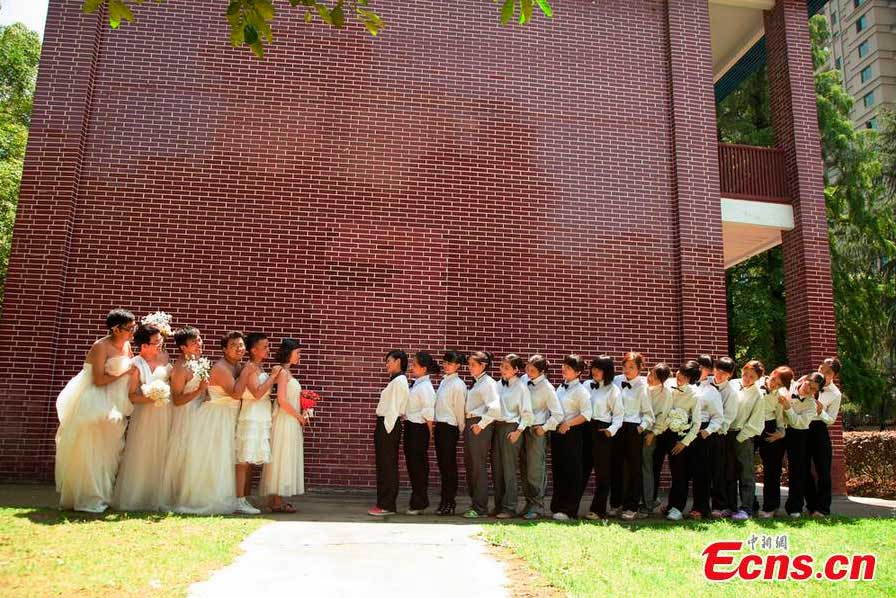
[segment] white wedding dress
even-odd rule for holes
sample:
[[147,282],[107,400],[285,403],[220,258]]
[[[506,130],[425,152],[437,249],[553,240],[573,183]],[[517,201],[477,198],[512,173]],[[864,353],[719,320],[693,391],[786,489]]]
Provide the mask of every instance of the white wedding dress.
[[[188,403],[180,406],[172,404],[172,419],[167,458],[162,477],[160,493],[160,509],[173,512],[177,508],[180,492],[189,485],[189,480],[185,475],[185,464],[189,440],[195,427],[196,416],[206,395],[202,393]],[[183,393],[188,394],[194,392],[199,386],[201,382],[200,377],[194,374],[185,385]]]
[[[128,394],[129,376],[122,376],[110,384],[99,386],[94,385],[92,365],[86,362],[80,373],[70,380],[58,396],[56,403],[57,414],[60,423],[56,435],[55,480],[61,508],[98,513],[106,510],[112,499],[114,484],[121,454],[126,423],[125,416],[132,412]],[[104,368],[109,375],[118,375],[131,369],[131,357],[117,356],[106,360]]]
[[[154,511],[160,508],[160,483],[165,467],[172,416],[172,406],[170,402],[158,406],[154,403],[135,404],[128,426],[124,450],[115,486],[112,505],[115,509],[123,511]],[[161,365],[152,370],[145,359],[139,356],[132,360],[139,373],[141,386],[159,380],[168,383],[171,369],[170,365]]]
[[[272,410],[269,391],[257,400],[247,388],[244,392],[238,420],[236,439],[237,446],[236,459],[237,463],[265,464],[269,462],[271,457],[271,442]],[[268,380],[268,376],[264,371],[258,374],[258,384],[262,385]]]
[[186,447],[183,475],[184,482],[175,498],[175,512],[195,514],[232,514],[236,508],[235,485],[235,438],[237,418],[241,402],[234,399],[219,386],[210,386],[207,391],[209,400],[203,403],[193,418],[193,425]]
[[[286,497],[304,494],[303,435],[303,428],[296,418],[278,408],[273,419],[271,461],[264,466],[261,481],[261,496],[277,495]],[[301,413],[300,403],[301,387],[297,379],[291,377],[287,384],[286,397],[290,405],[297,413]]]

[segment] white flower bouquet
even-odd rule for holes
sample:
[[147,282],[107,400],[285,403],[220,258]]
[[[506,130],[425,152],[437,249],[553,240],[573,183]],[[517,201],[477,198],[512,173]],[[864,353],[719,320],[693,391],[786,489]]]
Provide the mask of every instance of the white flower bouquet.
[[171,336],[172,332],[171,324],[172,316],[165,312],[158,311],[141,318],[141,323],[145,326],[151,326],[158,329],[163,336],[166,337]]
[[171,392],[170,387],[164,380],[155,380],[147,384],[143,384],[141,387],[141,391],[143,395],[153,400],[156,407],[160,407],[170,402],[170,398]]
[[199,357],[198,358],[194,358],[187,361],[186,365],[200,381],[209,381],[212,364],[207,357]]
[[668,426],[670,430],[682,436],[690,427],[688,412],[680,408],[674,408],[670,410],[668,417]]

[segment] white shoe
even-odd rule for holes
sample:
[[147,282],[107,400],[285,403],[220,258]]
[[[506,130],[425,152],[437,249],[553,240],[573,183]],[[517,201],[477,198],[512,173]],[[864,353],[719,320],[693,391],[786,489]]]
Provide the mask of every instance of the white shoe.
[[798,519],[802,517],[801,513],[797,513],[790,513],[788,514],[791,519]]
[[627,511],[629,510],[622,512],[622,519],[628,521],[633,521],[636,517],[636,513],[633,511]]
[[616,507],[618,508],[610,508],[607,512],[607,516],[610,517],[618,517],[621,511],[621,507]]
[[682,521],[683,517],[682,513],[678,509],[673,507],[674,508],[670,508],[666,516],[666,519],[674,521]]
[[262,512],[250,504],[245,497],[241,497],[237,499],[235,512],[238,513],[253,515],[259,514]]
[[552,518],[555,520],[562,521],[567,521],[570,519],[568,515],[562,512],[558,512],[553,514]]
[[415,515],[420,515],[423,513],[423,509],[408,509],[406,512],[407,515],[412,515],[417,516]]
[[775,512],[759,511],[758,515],[760,519],[773,519],[775,516]]

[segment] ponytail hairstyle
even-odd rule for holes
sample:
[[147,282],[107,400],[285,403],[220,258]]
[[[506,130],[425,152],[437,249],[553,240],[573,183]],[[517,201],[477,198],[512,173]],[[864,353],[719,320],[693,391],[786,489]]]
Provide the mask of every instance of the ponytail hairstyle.
[[702,354],[697,357],[696,362],[700,368],[712,370],[714,366],[714,361],[712,357],[707,354]]
[[400,362],[401,373],[407,372],[408,360],[408,355],[404,351],[395,349],[397,350],[392,350],[387,353],[384,359],[384,361],[390,358],[398,359]]
[[655,365],[652,369],[654,375],[661,384],[665,383],[671,375],[671,369],[669,365],[664,362],[660,362]]
[[723,372],[733,374],[736,368],[736,364],[734,360],[728,356],[724,356],[717,359],[714,364],[715,368]]
[[634,361],[637,366],[639,371],[642,369],[643,363],[643,358],[640,352],[630,351],[623,355],[622,362],[623,366],[627,361]]
[[492,366],[492,354],[486,351],[476,351],[470,354],[469,358],[484,366],[485,366],[485,372],[488,373]]
[[597,369],[603,372],[602,386],[606,386],[613,383],[613,380],[615,376],[615,365],[612,357],[605,355],[601,355],[590,362],[590,369],[592,370]]
[[695,360],[687,360],[680,366],[678,371],[688,378],[689,384],[694,384],[698,382],[701,374],[701,366],[699,362]]
[[438,372],[438,365],[432,355],[429,352],[421,351],[414,354],[414,360],[422,367],[426,369],[428,375]]
[[757,360],[750,360],[742,367],[742,371],[751,370],[755,372],[757,376],[757,379],[761,378],[764,374],[765,370],[764,366],[761,361]]
[[812,372],[806,376],[806,380],[816,385],[818,390],[816,390],[815,394],[816,399],[821,389],[823,389],[826,383],[824,375],[816,371]]
[[789,389],[795,376],[793,371],[787,364],[776,368],[768,375],[777,377],[785,389]]
[[547,370],[550,365],[548,361],[542,354],[536,354],[531,356],[528,360],[528,364],[532,365],[536,369],[543,375],[546,374]]
[[585,368],[585,362],[579,355],[575,354],[570,354],[563,358],[563,363],[572,369],[579,375]]
[[514,369],[517,376],[525,369],[526,362],[517,354],[512,353],[507,355],[503,358],[502,362],[506,362],[510,364]]
[[278,364],[285,365],[289,363],[291,355],[293,351],[300,348],[300,343],[297,339],[287,338],[282,340],[276,353],[275,359]]
[[442,360],[444,362],[463,366],[466,362],[466,358],[463,353],[458,351],[451,350],[444,353]]

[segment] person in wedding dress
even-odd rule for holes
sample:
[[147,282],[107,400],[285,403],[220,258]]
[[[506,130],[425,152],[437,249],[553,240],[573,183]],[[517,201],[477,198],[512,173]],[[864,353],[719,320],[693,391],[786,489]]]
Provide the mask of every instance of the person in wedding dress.
[[240,364],[245,352],[245,336],[240,332],[230,332],[221,341],[224,356],[213,366],[207,391],[208,399],[201,406],[195,416],[194,427],[187,444],[183,475],[188,484],[180,490],[175,511],[179,513],[202,514],[231,514],[236,510],[235,455],[235,435],[237,418],[244,386],[238,379]]
[[264,465],[260,491],[262,496],[270,496],[270,504],[272,512],[295,513],[295,508],[290,503],[284,502],[282,498],[304,494],[303,437],[303,427],[309,423],[301,408],[300,394],[302,390],[299,382],[289,369],[300,362],[299,341],[287,337],[281,342],[276,355],[276,361],[283,367],[276,379],[278,408],[273,418],[271,438],[272,445],[269,463]]
[[188,365],[192,360],[197,360],[202,356],[203,344],[199,329],[187,326],[176,331],[173,336],[180,355],[173,365],[171,376],[171,385],[172,420],[167,455],[160,490],[160,509],[168,511],[175,511],[180,493],[190,483],[184,474],[187,444],[195,426],[195,417],[205,397],[208,381],[200,378]]
[[131,368],[132,353],[130,345],[136,326],[134,314],[124,309],[111,310],[106,319],[107,335],[96,341],[88,352],[81,372],[69,381],[57,398],[56,407],[60,424],[56,434],[55,480],[61,508],[98,513],[104,512],[111,501],[126,426],[125,417],[130,414],[132,407],[128,398],[128,373]]
[[[112,506],[120,511],[156,511],[160,505],[160,484],[166,462],[172,414],[168,384],[171,368],[168,355],[164,348],[164,338],[159,329],[148,325],[141,325],[133,338],[140,355],[132,359],[133,367],[130,375],[129,398],[135,406],[128,425],[124,451],[114,490]],[[159,386],[163,393],[167,390],[169,398],[157,399],[147,396],[143,389],[150,384]]]
[[247,337],[246,346],[251,360],[243,367],[239,377],[245,387],[236,430],[236,482],[237,512],[248,514],[259,514],[260,510],[251,505],[246,497],[250,494],[252,465],[263,465],[269,461],[271,453],[270,439],[272,420],[272,410],[270,398],[271,389],[282,368],[278,365],[273,368],[270,377],[264,370],[264,361],[269,357],[269,342],[267,336],[261,333],[252,333]]

